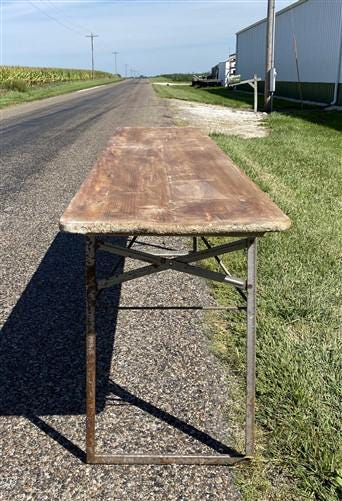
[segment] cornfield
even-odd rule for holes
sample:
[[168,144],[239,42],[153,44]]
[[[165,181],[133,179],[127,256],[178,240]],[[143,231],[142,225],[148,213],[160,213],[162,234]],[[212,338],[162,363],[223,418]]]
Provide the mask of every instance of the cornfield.
[[[39,85],[70,81],[87,80],[92,78],[91,70],[54,68],[10,66],[0,66],[0,86],[6,87],[16,80],[22,82],[28,87],[32,87],[36,85]],[[94,71],[94,78],[109,78],[113,76],[112,74],[101,71]]]

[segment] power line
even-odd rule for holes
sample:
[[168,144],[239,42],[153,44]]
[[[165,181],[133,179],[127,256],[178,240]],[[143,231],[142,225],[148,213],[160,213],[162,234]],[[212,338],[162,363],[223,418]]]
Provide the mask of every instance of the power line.
[[[62,21],[58,18],[48,12],[37,5],[31,0],[26,0],[29,4],[48,18],[63,27],[79,35],[84,35],[85,32],[90,31],[89,29],[82,25],[73,21],[73,23],[67,20],[66,22]],[[94,35],[91,31],[91,35],[86,35],[86,37],[91,38],[92,66],[92,78],[94,78],[94,44],[93,39],[99,35]],[[58,7],[55,4],[52,0],[41,0],[46,4],[45,7],[53,7],[57,11],[62,12],[63,16],[72,19],[71,17],[66,14]],[[117,62],[116,57],[119,52],[112,52],[115,56],[115,73],[117,73]],[[106,46],[104,46],[100,41],[100,45],[106,50],[111,50]]]
[[[81,34],[83,35],[88,32],[92,31],[87,27],[79,23],[74,21],[72,17],[67,14],[58,6],[55,4],[57,3],[52,0],[40,0],[40,2],[43,2],[50,6],[50,5],[57,11],[63,14],[63,17],[65,17],[72,20],[72,24],[69,20],[65,22],[67,23]],[[102,47],[102,50],[106,50],[109,51],[110,49],[109,47],[101,42],[99,42],[101,47]],[[81,30],[83,31],[79,31],[79,27]]]
[[84,29],[84,32],[88,32],[90,31],[89,27],[85,27],[85,26],[77,22],[75,22],[73,18],[67,14],[51,0],[43,0],[44,2],[49,4],[57,11],[63,14],[63,16],[67,18],[72,20],[72,24],[68,21],[67,20],[68,24],[72,25],[73,24],[77,29],[77,27],[81,29],[83,31]]
[[56,22],[67,29],[68,29],[73,32],[78,34],[84,34],[78,30],[77,30],[74,28],[65,24],[53,16],[52,16],[32,2],[33,1],[27,0],[30,5],[42,13],[47,17],[52,20]]
[[[57,7],[56,3],[52,0],[41,0],[41,2],[43,2],[47,3],[52,6],[55,10],[60,12],[64,15],[63,16],[69,18],[67,19],[72,19],[72,23],[69,21],[65,21],[71,26],[73,25],[74,30],[76,30],[81,34],[83,35],[88,32],[91,32],[91,30],[83,25],[79,23],[74,21],[72,17],[64,13],[64,12],[59,6]],[[110,50],[110,48],[102,43],[103,42],[100,42],[100,46],[102,46],[102,50]],[[79,30],[80,27],[82,31]],[[64,22],[63,25],[65,25]]]
[[[92,31],[84,26],[83,26],[78,23],[73,22],[73,28],[69,21],[67,21],[68,25],[51,15],[47,13],[42,9],[34,4],[29,0],[28,1],[28,2],[43,13],[48,17],[51,19],[55,20],[57,22],[61,25],[81,35],[83,35],[87,32],[88,32]],[[60,8],[55,6],[54,2],[51,1],[53,0],[40,0],[46,3],[48,2],[57,10],[62,11]],[[103,50],[105,50],[109,51],[110,49],[109,47],[100,42],[100,46],[101,45]],[[65,14],[63,15],[67,17],[70,19],[72,19],[71,17]],[[79,29],[80,27],[82,30],[81,32]],[[76,27],[78,26],[79,28]]]

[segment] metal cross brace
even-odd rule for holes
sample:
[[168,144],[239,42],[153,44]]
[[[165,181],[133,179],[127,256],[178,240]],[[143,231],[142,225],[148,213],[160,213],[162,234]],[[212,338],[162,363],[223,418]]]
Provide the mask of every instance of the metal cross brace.
[[[220,267],[224,272],[227,276],[231,276],[231,275],[226,267],[222,261],[222,259],[217,255],[214,256],[216,262],[217,262]],[[244,300],[247,301],[247,297],[245,293],[241,288],[237,287],[235,287],[237,291]],[[201,239],[209,250],[210,248],[211,250],[212,246],[206,238],[202,236]]]
[[[226,465],[241,462],[253,456],[255,439],[255,396],[256,362],[255,352],[256,336],[256,237],[252,235],[246,238],[218,246],[212,247],[205,237],[201,237],[207,248],[203,250],[197,251],[197,237],[193,238],[193,252],[173,251],[173,250],[157,254],[140,251],[131,248],[137,237],[131,241],[127,248],[96,240],[95,235],[87,235],[86,240],[86,356],[87,378],[87,403],[86,436],[87,464],[169,464]],[[226,307],[232,311],[239,309],[246,309],[247,330],[246,347],[246,412],[245,435],[245,454],[240,453],[208,455],[198,454],[189,455],[179,454],[115,454],[111,455],[97,454],[95,436],[96,402],[96,300],[99,290],[136,278],[163,271],[168,269],[172,269],[231,285],[237,289],[246,301],[246,306],[236,307]],[[137,269],[122,273],[115,274],[109,278],[97,281],[96,276],[96,250],[106,251],[116,255],[140,260],[150,264]],[[243,249],[247,249],[247,262],[248,266],[247,281],[231,276],[218,256]],[[218,262],[224,274],[207,270],[191,264],[212,257]],[[117,264],[113,270],[113,274],[118,268]],[[188,307],[193,310],[199,307]]]
[[230,284],[239,289],[246,289],[246,281],[227,274],[219,273],[188,264],[220,255],[238,250],[247,248],[247,239],[243,239],[203,250],[187,253],[181,252],[175,257],[169,257],[175,255],[176,252],[159,254],[140,251],[133,249],[102,242],[97,242],[97,249],[109,252],[119,256],[128,257],[153,264],[130,271],[113,275],[112,277],[98,281],[98,288],[102,289],[144,276],[171,269],[215,281]]

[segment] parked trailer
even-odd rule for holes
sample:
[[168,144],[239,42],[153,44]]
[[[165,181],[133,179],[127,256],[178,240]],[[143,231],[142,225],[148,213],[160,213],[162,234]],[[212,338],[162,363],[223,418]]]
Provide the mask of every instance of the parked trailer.
[[222,61],[224,62],[220,62],[212,68],[212,76],[214,76],[218,81],[220,86],[227,86],[229,78],[229,61]]
[[220,86],[220,84],[219,80],[215,78],[205,77],[194,75],[192,81],[192,86],[195,87],[211,87]]

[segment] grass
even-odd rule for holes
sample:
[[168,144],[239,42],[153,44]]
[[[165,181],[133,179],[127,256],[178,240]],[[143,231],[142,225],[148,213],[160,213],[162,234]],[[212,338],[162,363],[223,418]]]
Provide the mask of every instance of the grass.
[[194,74],[188,73],[174,73],[172,74],[166,74],[158,75],[151,77],[150,78],[151,81],[158,82],[177,82],[181,83],[182,82],[186,82],[191,83],[193,75]]
[[0,109],[6,107],[17,104],[38,100],[63,94],[100,85],[103,85],[120,81],[121,79],[117,77],[111,78],[103,78],[91,80],[79,81],[75,81],[36,86],[28,88],[23,88],[23,90],[15,90],[0,88]]
[[[341,143],[342,117],[340,112],[322,111],[303,111],[291,114],[274,114],[265,120],[272,133],[267,138],[247,139],[218,135],[212,136],[218,144],[292,219],[292,227],[288,232],[268,236],[260,240],[258,270],[257,389],[258,460],[254,466],[238,470],[237,475],[246,500],[271,499],[292,500],[305,499],[338,500],[342,494],[341,417],[342,360],[340,339],[342,314],[341,301],[342,268],[341,261],[342,228],[341,207],[342,178]],[[233,414],[241,430],[244,386],[245,340],[245,328],[242,320],[232,315],[215,320],[212,337],[213,349],[239,381],[232,389],[238,403]],[[235,293],[216,283],[212,292],[221,304],[231,304]],[[225,262],[235,275],[245,273],[243,256],[228,255]],[[242,435],[237,434],[236,441],[238,446]]]
[[[271,132],[268,137],[249,139],[220,135],[212,136],[218,145],[289,215],[293,223],[291,230],[283,234],[270,235],[261,240],[259,247],[257,377],[257,460],[251,465],[236,470],[236,476],[245,499],[249,501],[317,499],[329,501],[342,499],[342,445],[341,441],[342,357],[340,345],[342,317],[341,296],[342,270],[341,260],[342,228],[341,208],[342,176],[341,143],[342,113],[312,109],[277,113],[264,119]],[[235,315],[210,318],[212,349],[227,366],[230,376],[230,400],[236,403],[228,409],[229,419],[235,432],[235,447],[242,448],[245,368],[245,322]],[[177,88],[156,89],[159,95],[237,107],[246,102],[246,94],[225,95],[227,89],[183,89]],[[224,260],[235,275],[246,276],[244,256],[231,254]],[[231,304],[236,294],[220,284],[214,284],[213,293],[220,305]],[[279,101],[280,107],[289,106],[285,101]]]
[[172,81],[168,78],[161,76],[156,76],[152,77],[149,77],[149,79],[151,82],[152,83],[156,83],[160,82],[165,83],[170,82]]
[[[158,84],[162,84],[160,83],[172,85],[176,84],[177,87],[186,86],[188,87],[191,86],[191,82],[183,81],[175,81],[165,77],[150,77],[149,80],[152,84],[157,84],[155,85],[159,87]],[[164,97],[168,97],[166,96],[161,96]]]
[[[257,459],[253,464],[234,470],[243,495],[247,501],[316,499],[330,501],[342,499],[342,448],[341,435],[342,368],[341,337],[342,313],[342,267],[341,262],[342,226],[341,209],[342,175],[341,144],[342,116],[340,112],[315,109],[284,111],[284,106],[295,106],[284,101],[274,101],[283,111],[264,118],[271,135],[264,138],[244,139],[232,136],[212,135],[215,141],[292,219],[292,228],[283,234],[270,235],[260,240],[258,268],[257,389]],[[243,447],[245,355],[245,322],[239,316],[210,316],[212,349],[225,363],[230,375],[230,401],[236,402],[227,412],[235,434],[235,447]],[[155,87],[157,93],[162,96],[236,107],[250,107],[252,96],[223,89],[207,89]],[[244,255],[233,253],[225,258],[226,265],[235,275],[246,276]],[[218,283],[211,290],[221,305],[231,304],[237,294]],[[213,243],[221,243],[219,239],[211,239]]]
[[[226,106],[234,108],[249,109],[253,108],[254,99],[253,94],[234,90],[222,87],[199,88],[188,86],[162,86],[154,85],[154,90],[160,97],[178,99],[182,100],[200,102],[209,104]],[[278,110],[293,109],[299,109],[301,104],[279,99],[274,99],[274,109]],[[259,96],[259,108],[262,112],[263,102],[262,96]],[[305,108],[313,109],[313,105],[304,105]]]

